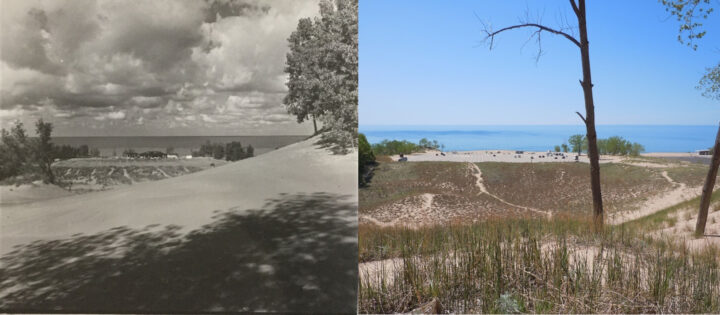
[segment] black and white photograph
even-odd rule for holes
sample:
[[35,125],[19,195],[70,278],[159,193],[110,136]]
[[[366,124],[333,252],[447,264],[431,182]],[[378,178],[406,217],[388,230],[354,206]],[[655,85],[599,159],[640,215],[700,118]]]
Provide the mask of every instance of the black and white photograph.
[[1,0],[0,7],[0,313],[226,313],[249,312],[357,313],[358,263],[357,213],[358,199],[358,0],[152,0]]

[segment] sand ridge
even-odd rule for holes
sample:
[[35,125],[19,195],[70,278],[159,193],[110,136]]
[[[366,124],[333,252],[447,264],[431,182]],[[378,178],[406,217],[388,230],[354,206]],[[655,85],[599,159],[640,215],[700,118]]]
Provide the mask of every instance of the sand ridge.
[[[17,205],[1,205],[0,210],[0,254],[10,251],[13,246],[38,240],[48,240],[68,237],[78,233],[92,234],[118,227],[141,228],[152,224],[181,226],[186,231],[198,228],[213,221],[215,211],[224,211],[228,209],[255,209],[263,207],[267,200],[275,198],[281,194],[295,194],[323,192],[346,196],[346,201],[357,203],[357,160],[355,154],[338,155],[317,146],[318,136],[256,157],[185,175],[152,182],[143,182],[111,190],[68,196],[51,200]],[[346,218],[355,222],[357,216]]]

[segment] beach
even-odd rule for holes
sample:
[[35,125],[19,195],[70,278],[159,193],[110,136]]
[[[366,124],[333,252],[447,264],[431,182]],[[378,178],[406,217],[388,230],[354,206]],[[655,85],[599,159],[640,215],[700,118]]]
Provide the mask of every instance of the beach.
[[[407,156],[409,162],[432,161],[465,162],[479,163],[484,162],[528,163],[541,163],[550,162],[554,163],[571,162],[575,162],[576,153],[569,153],[530,151],[521,151],[522,153],[512,150],[483,150],[443,152],[435,150],[430,150],[422,153],[414,153]],[[614,156],[601,156],[600,163],[618,162],[621,157]],[[578,157],[578,162],[589,163],[589,159],[585,153]],[[395,155],[391,158],[396,161],[399,159],[399,155]]]
[[[460,151],[443,152],[436,150],[428,150],[428,151],[406,155],[409,162],[432,161],[465,162],[479,163],[484,162],[525,163],[549,163],[576,162],[575,157],[577,156],[577,162],[585,163],[589,163],[589,159],[586,153],[579,155],[569,152],[565,153],[561,152],[556,152],[501,150],[482,150]],[[651,153],[642,153],[641,157],[650,157],[674,159],[707,164],[712,157],[708,155],[702,156],[692,153],[662,152],[653,152]],[[599,163],[618,163],[629,157],[606,155],[601,155]],[[399,160],[399,155],[394,155],[390,157],[395,161]]]

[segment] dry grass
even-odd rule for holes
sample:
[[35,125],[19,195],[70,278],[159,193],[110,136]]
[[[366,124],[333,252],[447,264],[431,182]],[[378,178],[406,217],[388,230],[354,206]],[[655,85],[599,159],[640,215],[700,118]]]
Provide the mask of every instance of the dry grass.
[[[516,163],[479,163],[487,187],[490,192],[510,202],[520,205],[555,211],[587,212],[592,208],[592,203],[589,178],[589,172],[587,164],[574,163],[536,163],[532,164]],[[630,205],[644,200],[671,188],[670,184],[660,174],[660,170],[620,164],[603,164],[601,168],[601,181],[605,211],[612,212],[626,209]]]
[[[492,217],[514,216],[519,217],[537,215],[524,209],[509,206],[486,194],[481,194],[475,183],[475,179],[465,163],[443,162],[415,162],[411,163],[382,163],[374,170],[375,174],[370,184],[360,190],[360,199],[359,214],[368,215],[383,222],[399,221],[403,224],[416,225],[439,224],[457,222],[474,222]],[[431,207],[427,207],[428,198],[432,198]]]
[[694,253],[674,248],[669,244],[646,241],[643,236],[624,227],[608,228],[600,233],[587,233],[592,227],[590,221],[569,217],[556,217],[552,220],[538,219],[516,219],[490,220],[479,224],[424,228],[416,230],[362,226],[359,232],[361,261],[395,258],[394,263],[380,272],[360,272],[359,309],[361,313],[384,313],[407,312],[428,301],[437,299],[445,312],[480,313],[649,313],[653,312],[716,313],[720,310],[720,274],[717,247]]
[[216,160],[209,158],[198,158],[190,160],[172,160],[168,159],[160,160],[136,160],[114,159],[88,158],[84,159],[74,159],[58,162],[53,165],[53,170],[60,184],[76,192],[85,192],[103,190],[121,185],[129,185],[136,182],[153,181],[187,174],[210,168],[212,163],[218,166],[228,163],[223,160]]
[[[675,182],[683,183],[690,187],[703,186],[707,175],[709,166],[705,165],[695,164],[689,164],[685,166],[673,167],[667,169],[668,176],[672,178]],[[716,183],[717,186],[717,180]]]

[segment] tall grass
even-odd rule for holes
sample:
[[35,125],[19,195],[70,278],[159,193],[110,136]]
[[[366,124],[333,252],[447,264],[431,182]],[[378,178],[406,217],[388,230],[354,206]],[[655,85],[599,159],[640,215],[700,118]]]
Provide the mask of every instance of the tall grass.
[[719,249],[713,247],[698,253],[660,242],[649,242],[636,232],[624,226],[606,229],[599,233],[591,233],[592,221],[571,217],[556,217],[552,220],[536,219],[505,219],[489,220],[480,224],[425,228],[417,230],[360,226],[360,261],[395,258],[394,267],[384,272],[370,272],[361,267],[359,294],[360,312],[367,313],[407,312],[426,302],[437,299],[445,312],[473,312],[496,313],[533,312],[549,313],[564,312],[582,313],[609,312],[637,313],[658,312],[720,312],[720,273],[718,266]]

